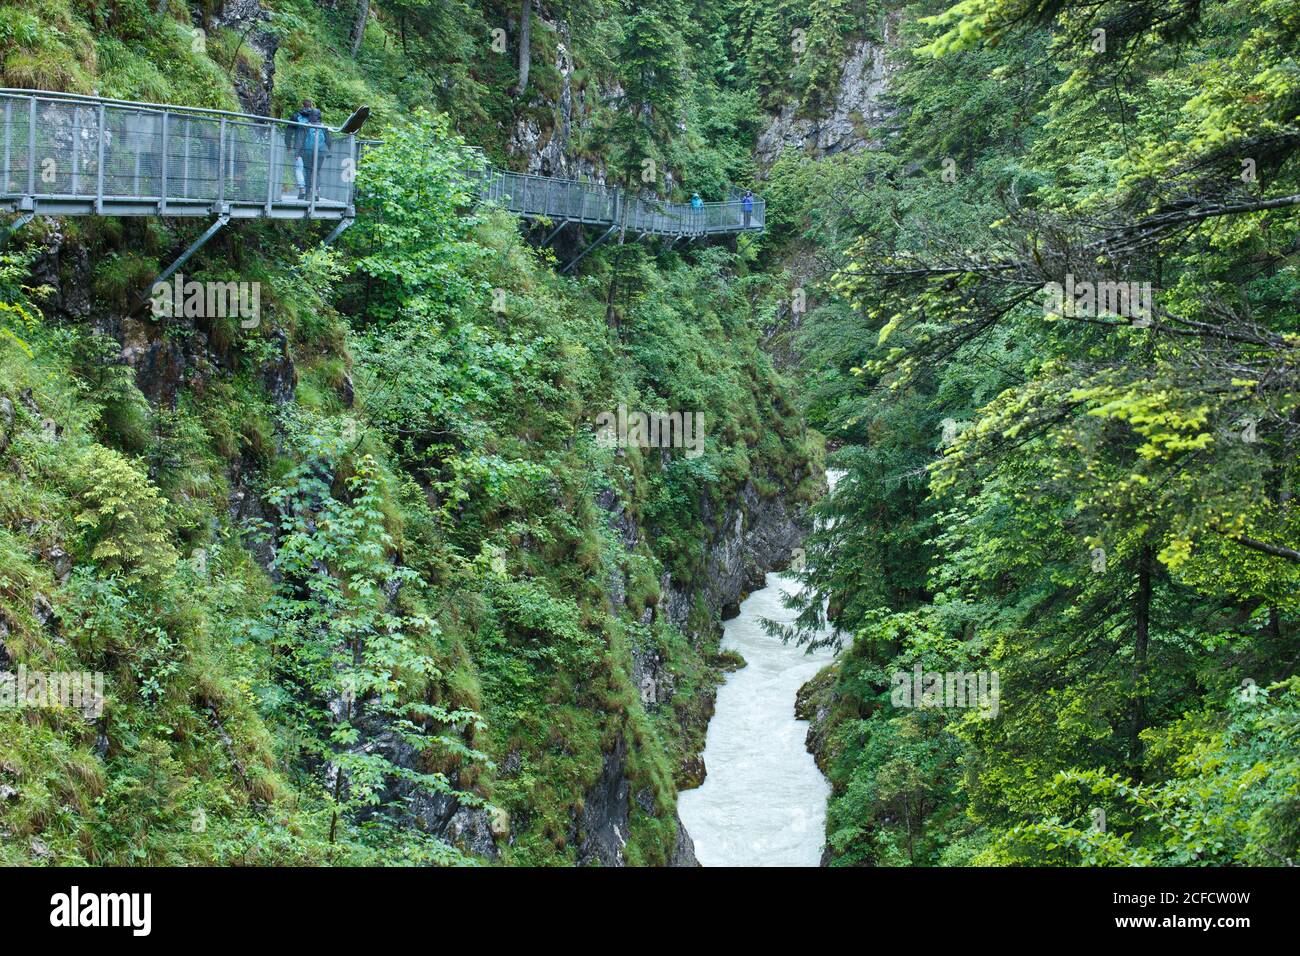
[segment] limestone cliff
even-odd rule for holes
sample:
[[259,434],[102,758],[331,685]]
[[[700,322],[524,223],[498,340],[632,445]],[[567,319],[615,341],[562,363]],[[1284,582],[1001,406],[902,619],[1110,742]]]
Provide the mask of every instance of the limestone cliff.
[[814,158],[878,146],[887,132],[895,112],[885,99],[892,68],[888,54],[895,40],[898,22],[896,14],[883,17],[878,38],[862,39],[853,44],[842,68],[838,87],[824,109],[814,116],[803,115],[798,102],[788,102],[770,120],[757,139],[755,155],[761,169],[769,169],[786,149],[801,150]]

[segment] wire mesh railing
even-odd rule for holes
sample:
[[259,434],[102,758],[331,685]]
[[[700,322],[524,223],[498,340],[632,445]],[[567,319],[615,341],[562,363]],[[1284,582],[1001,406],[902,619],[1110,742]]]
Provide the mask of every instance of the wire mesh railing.
[[616,188],[590,183],[502,171],[488,168],[485,173],[482,195],[485,201],[496,202],[513,213],[535,217],[542,216],[557,221],[575,221],[594,224],[612,224],[618,215],[619,193]]
[[222,111],[139,103],[69,94],[0,89],[0,205],[11,210],[56,215],[107,213],[118,215],[205,215],[219,205],[235,217],[338,218],[352,215],[358,147],[355,136],[293,122]]
[[702,203],[697,206],[636,198],[632,202],[627,214],[628,230],[660,235],[700,235],[741,232],[751,230],[762,230],[765,226],[765,201],[755,198],[748,210],[743,200]]
[[483,200],[496,202],[512,213],[532,218],[546,218],[556,222],[573,221],[601,225],[625,225],[630,232],[670,236],[691,236],[765,229],[765,201],[756,197],[747,205],[743,199],[704,203],[698,206],[628,196],[626,192],[618,187],[489,169],[484,170]]

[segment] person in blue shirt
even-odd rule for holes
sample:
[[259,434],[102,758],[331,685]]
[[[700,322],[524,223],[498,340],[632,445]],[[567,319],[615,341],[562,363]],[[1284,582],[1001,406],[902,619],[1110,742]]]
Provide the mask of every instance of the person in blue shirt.
[[698,210],[703,208],[703,202],[698,193],[694,193],[691,198],[690,203],[692,209]]
[[754,201],[752,190],[746,190],[741,202],[743,214],[743,224],[745,229],[751,228],[750,227]]

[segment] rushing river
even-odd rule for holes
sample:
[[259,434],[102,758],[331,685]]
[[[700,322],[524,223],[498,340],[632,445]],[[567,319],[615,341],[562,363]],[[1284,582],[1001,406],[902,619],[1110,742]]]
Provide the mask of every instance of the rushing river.
[[805,648],[786,644],[766,634],[761,623],[764,618],[788,624],[795,613],[783,606],[782,593],[797,590],[798,582],[786,574],[769,573],[766,586],[741,603],[739,616],[727,622],[721,647],[740,652],[748,665],[731,674],[719,691],[703,754],[707,775],[702,787],[679,794],[679,814],[694,841],[697,858],[703,866],[817,866],[822,852],[828,785],[805,746],[808,723],[794,718],[796,692],[835,656],[828,648],[805,654]]

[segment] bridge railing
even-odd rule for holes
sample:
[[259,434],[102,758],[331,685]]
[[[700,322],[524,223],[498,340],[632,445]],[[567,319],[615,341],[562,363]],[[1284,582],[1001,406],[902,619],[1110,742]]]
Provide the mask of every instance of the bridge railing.
[[484,200],[497,202],[510,211],[523,216],[545,217],[556,222],[571,221],[610,225],[626,223],[627,231],[662,235],[699,235],[759,230],[765,228],[765,201],[756,198],[747,221],[741,201],[711,202],[697,208],[688,204],[628,197],[625,191],[617,187],[486,168],[482,191]]
[[[234,217],[337,218],[352,214],[358,146],[355,136],[327,131],[325,148],[303,137],[308,126],[275,119],[214,110],[138,103],[69,94],[0,89],[0,208],[46,214],[207,215],[218,205]],[[298,196],[299,163],[307,194]]]
[[566,220],[597,224],[611,224],[617,220],[619,196],[617,188],[590,183],[488,169],[485,176],[483,196],[486,201],[497,201],[512,212],[536,216],[544,216],[557,222]]
[[765,225],[765,200],[755,199],[749,217],[745,215],[742,201],[708,202],[694,208],[688,204],[663,202],[638,198],[632,201],[627,213],[628,230],[663,235],[701,235],[763,229]]
[[[362,144],[355,137],[327,130],[323,148],[305,135],[312,127],[288,121],[231,112],[31,90],[0,89],[0,209],[32,214],[201,216],[219,212],[235,217],[350,219],[354,214],[356,168]],[[632,197],[617,187],[485,168],[482,174],[482,196],[524,216],[626,227],[629,231],[670,236],[693,236],[764,229],[766,204],[757,198],[748,217],[738,199],[699,206]],[[307,187],[300,197],[298,182]]]

